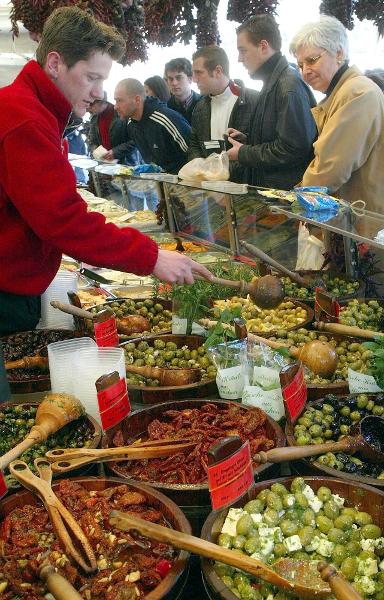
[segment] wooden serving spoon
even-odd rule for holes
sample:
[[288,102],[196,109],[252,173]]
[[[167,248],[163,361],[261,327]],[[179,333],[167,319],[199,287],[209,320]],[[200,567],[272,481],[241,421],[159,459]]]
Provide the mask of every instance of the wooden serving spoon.
[[[135,333],[140,333],[151,330],[151,325],[147,319],[140,315],[128,315],[120,319],[116,318],[116,326],[119,333],[130,336]],[[100,315],[102,311],[98,313],[93,313],[69,304],[59,302],[54,300],[50,304],[54,307],[68,314],[82,318],[89,319],[93,321],[97,319],[98,315]]]
[[56,534],[59,539],[66,554],[72,558],[86,573],[93,573],[97,568],[96,557],[90,544],[84,533],[72,515],[55,494],[51,487],[52,472],[50,463],[45,458],[38,458],[33,462],[39,474],[39,478],[31,471],[26,463],[22,461],[15,461],[10,464],[10,471],[15,479],[21,483],[24,487],[36,494],[42,501],[47,511]]
[[[256,305],[265,309],[274,308],[277,306],[284,300],[285,294],[284,286],[280,278],[270,275],[265,275],[267,276],[260,277],[256,280],[251,282],[229,280],[212,276],[208,281],[212,283],[239,290],[239,294],[249,294]],[[194,274],[195,279],[205,279],[195,273]]]
[[217,560],[249,573],[283,589],[304,598],[325,598],[331,594],[331,588],[322,580],[317,572],[312,580],[309,584],[306,577],[304,585],[298,577],[293,581],[280,575],[276,571],[260,561],[219,546],[211,542],[140,519],[119,511],[112,510],[109,518],[110,524],[124,531],[137,530],[140,534],[155,540],[172,545],[174,547],[192,552],[210,559]]
[[38,354],[33,356],[28,356],[17,360],[5,362],[5,370],[22,369],[34,369],[47,370],[49,364],[48,357],[42,356]]
[[135,373],[151,379],[158,379],[161,386],[181,386],[195,383],[201,380],[201,370],[198,368],[167,368],[144,366],[139,366],[126,364],[126,372]]
[[353,337],[359,337],[368,339],[372,339],[384,336],[384,333],[366,329],[364,329],[354,326],[348,326],[343,324],[337,323],[328,323],[320,321],[313,324],[318,330],[322,330],[333,333],[347,335]]
[[82,597],[67,579],[55,570],[55,568],[49,563],[43,565],[39,573],[40,577],[45,584],[48,590],[56,600],[83,600]]
[[71,395],[60,393],[54,393],[46,395],[38,408],[36,414],[35,423],[26,437],[26,438],[5,454],[0,457],[0,469],[6,468],[10,463],[21,455],[25,451],[35,444],[46,440],[48,436],[54,433],[70,422],[78,418],[84,414],[84,410],[78,399]]
[[165,439],[132,444],[128,446],[123,446],[103,449],[57,449],[51,450],[46,453],[46,457],[51,463],[52,471],[56,473],[64,473],[85,465],[95,462],[138,460],[163,457],[168,456],[191,449],[196,446],[196,442],[190,440],[184,439],[177,440],[164,438]]
[[273,341],[254,334],[249,333],[248,338],[262,343],[274,349],[287,348],[291,356],[301,361],[315,374],[325,378],[330,378],[336,370],[338,362],[338,356],[335,350],[329,343],[318,340],[314,340],[305,343],[302,347],[288,346],[279,342]]

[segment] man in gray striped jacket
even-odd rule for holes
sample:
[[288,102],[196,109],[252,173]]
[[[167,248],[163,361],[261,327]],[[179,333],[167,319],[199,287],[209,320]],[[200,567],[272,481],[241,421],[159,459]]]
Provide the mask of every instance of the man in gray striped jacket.
[[146,97],[144,87],[138,80],[129,78],[121,81],[116,87],[115,94],[116,111],[121,119],[128,118],[128,135],[134,141],[146,163],[154,163],[162,167],[166,172],[176,174],[187,161],[187,156],[191,127],[184,117],[179,113],[171,109],[154,97]]

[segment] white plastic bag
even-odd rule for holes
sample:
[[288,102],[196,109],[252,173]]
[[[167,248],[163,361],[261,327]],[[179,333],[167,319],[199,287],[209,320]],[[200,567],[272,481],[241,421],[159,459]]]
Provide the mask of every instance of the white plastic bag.
[[214,153],[210,154],[207,158],[195,158],[182,167],[178,174],[181,179],[196,181],[221,181],[229,179],[229,161],[227,153],[225,151],[220,154]]
[[322,268],[324,261],[325,247],[322,241],[310,234],[306,225],[302,223],[299,224],[298,241],[298,245],[297,260],[295,270],[319,270]]

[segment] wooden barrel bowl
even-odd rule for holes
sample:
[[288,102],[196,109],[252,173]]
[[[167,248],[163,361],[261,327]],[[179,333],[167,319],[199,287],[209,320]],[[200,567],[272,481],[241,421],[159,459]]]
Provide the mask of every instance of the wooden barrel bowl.
[[[298,474],[315,475],[323,475],[331,477],[335,477],[376,487],[377,488],[384,489],[384,480],[376,478],[353,474],[338,470],[322,464],[317,461],[312,461],[308,458],[304,458],[296,461],[291,461],[290,465],[293,471]],[[296,441],[294,435],[294,429],[291,423],[287,423],[285,429],[286,438],[289,446],[296,446]],[[315,407],[323,405],[324,397],[315,401],[308,402],[307,406],[313,406]],[[367,394],[368,396],[374,398],[379,394]],[[358,394],[347,394],[353,396]]]
[[[365,511],[371,514],[374,523],[384,528],[384,514],[383,510],[384,500],[384,492],[371,487],[365,484],[359,484],[341,479],[322,476],[324,477],[304,477],[305,481],[316,491],[322,486],[327,486],[335,493],[346,499],[346,506],[357,506],[360,511]],[[206,589],[211,600],[237,600],[237,598],[222,581],[213,568],[213,562],[205,558],[201,558],[202,574]],[[201,538],[215,543],[228,511],[224,510],[219,513],[213,511],[207,518],[202,529]],[[257,483],[250,493],[251,498],[255,498],[262,490],[268,488],[274,483],[280,483],[284,485],[290,485],[294,477],[286,477]]]
[[[27,370],[25,378],[17,377],[13,371],[7,372],[7,377],[10,387],[12,394],[22,394],[49,391],[51,388],[49,369],[45,372],[34,370]],[[49,343],[79,337],[79,335],[76,331],[60,330],[38,330],[32,331],[21,332],[7,336],[1,338],[3,350],[4,361],[10,360],[7,346],[17,338],[21,338],[21,343],[31,334],[36,334],[44,342],[44,337],[47,338],[45,346]],[[33,347],[27,354],[21,354],[17,359],[27,356],[31,356],[36,353]],[[57,336],[57,339],[49,339],[50,334]],[[41,347],[42,344],[34,347]]]
[[[86,417],[89,430],[90,428],[92,440],[88,448],[98,448],[100,444],[102,436],[102,431],[100,426],[92,416],[87,414]],[[21,404],[17,402],[7,402],[0,404],[0,413],[2,413],[6,407],[21,406],[27,409],[33,407],[38,407],[38,403],[23,403]],[[82,475],[90,473],[94,467],[93,465],[87,465],[72,472],[76,475]],[[20,484],[12,478],[9,482],[7,477],[8,492],[20,489]],[[60,474],[53,474],[53,477],[58,478],[63,476]]]
[[[203,381],[182,386],[150,386],[128,385],[127,387],[130,399],[134,402],[146,404],[151,404],[162,403],[168,401],[185,399],[187,397],[194,397],[199,398],[217,394],[216,378],[208,378]],[[131,339],[131,342],[147,341],[149,345],[153,345],[154,340],[160,337],[165,342],[175,342],[178,348],[186,345],[191,349],[196,349],[204,343],[205,338],[197,335],[180,335],[166,334],[148,337],[148,336]],[[120,344],[123,349],[125,344]]]
[[[156,509],[161,511],[169,524],[176,530],[189,534],[191,533],[190,525],[179,507],[162,494],[146,485],[113,477],[102,478],[98,477],[76,477],[70,479],[77,482],[90,490],[102,490],[124,484],[128,485],[132,490],[142,493]],[[171,570],[157,587],[146,596],[146,600],[175,600],[179,598],[184,587],[188,572],[189,553],[182,550],[177,553]],[[3,499],[0,503],[0,519],[4,519],[13,509],[29,504],[40,507],[41,503],[31,491],[23,490]],[[54,491],[58,485],[57,483],[52,486]]]
[[[202,523],[211,509],[210,497],[207,483],[195,484],[171,484],[155,482],[145,482],[169,497],[184,510],[193,526],[195,533],[199,534]],[[166,410],[180,410],[188,408],[199,408],[207,403],[213,403],[222,407],[237,403],[221,399],[189,399],[156,405],[133,412],[121,423],[124,440],[131,442],[146,435],[148,426],[154,419],[159,418]],[[276,447],[285,446],[285,436],[283,431],[276,421],[268,417],[267,422],[267,433],[275,442]],[[267,477],[275,476],[280,473],[280,466],[272,463],[267,463],[254,469],[255,480],[261,480]],[[105,467],[116,476],[126,478],[130,481],[133,480],[119,471],[119,462],[108,462]],[[103,436],[102,447],[107,447],[111,444],[108,436]],[[246,411],[250,407],[243,406]]]

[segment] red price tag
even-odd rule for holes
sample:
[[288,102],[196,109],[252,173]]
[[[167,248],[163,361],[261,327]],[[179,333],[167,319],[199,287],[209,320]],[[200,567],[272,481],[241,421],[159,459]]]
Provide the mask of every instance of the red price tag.
[[6,494],[8,489],[7,486],[3,472],[0,469],[0,498],[1,498]]
[[304,380],[304,368],[302,364],[291,382],[282,388],[282,393],[287,411],[287,415],[293,424],[301,413],[307,401],[307,387]]
[[115,347],[119,345],[119,340],[116,325],[116,317],[112,317],[103,322],[94,322],[94,329],[96,342],[99,347]]
[[254,482],[253,472],[249,442],[248,441],[243,444],[239,450],[226,459],[208,467],[208,482],[213,510],[218,510],[230,505],[235,502],[251,488]]
[[121,422],[130,413],[130,404],[125,379],[120,379],[119,381],[108,388],[97,393],[99,408],[101,422],[103,430],[105,431]]

